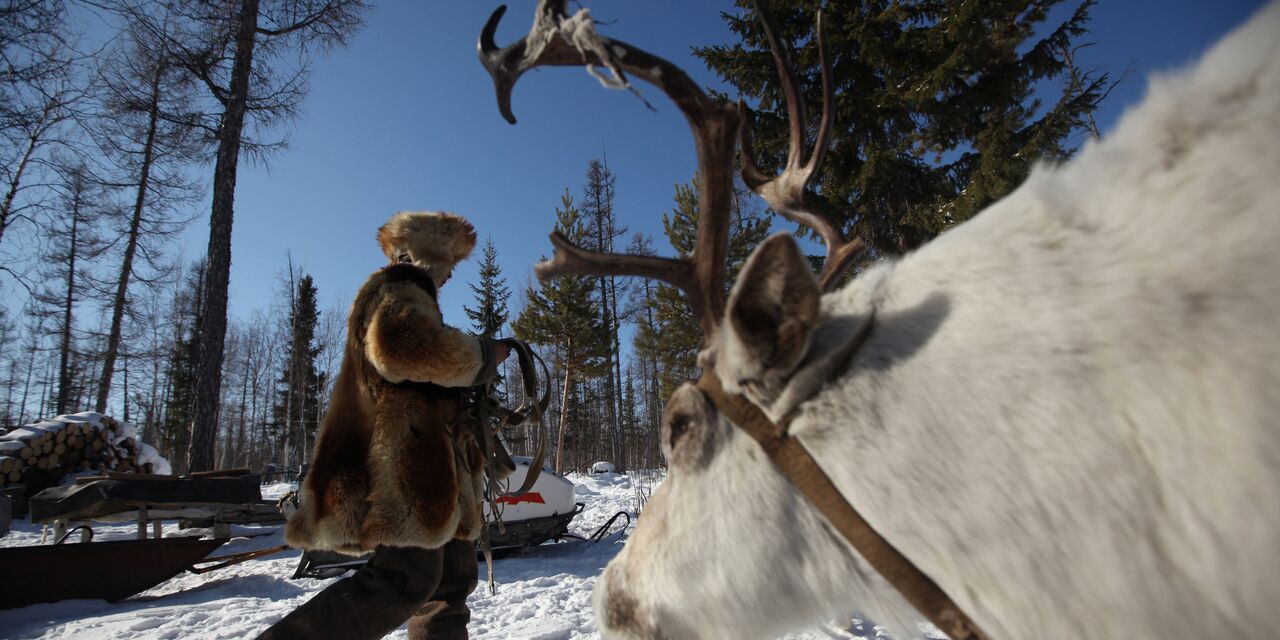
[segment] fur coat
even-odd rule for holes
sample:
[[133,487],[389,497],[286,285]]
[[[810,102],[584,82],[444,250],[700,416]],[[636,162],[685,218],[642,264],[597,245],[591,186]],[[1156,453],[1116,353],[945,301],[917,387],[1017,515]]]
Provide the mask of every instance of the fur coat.
[[491,379],[494,367],[487,344],[443,324],[436,298],[436,287],[426,271],[412,264],[396,264],[374,273],[358,292],[349,316],[344,357],[327,414],[323,419],[312,464],[301,488],[301,507],[287,520],[286,541],[295,548],[361,552],[383,545],[436,548],[453,539],[476,539],[482,528],[483,454],[468,418],[468,387]]

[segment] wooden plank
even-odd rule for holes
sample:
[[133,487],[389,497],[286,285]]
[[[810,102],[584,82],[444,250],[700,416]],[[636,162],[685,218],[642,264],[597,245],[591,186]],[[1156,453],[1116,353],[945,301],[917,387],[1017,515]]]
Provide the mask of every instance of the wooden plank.
[[226,477],[250,475],[253,471],[247,467],[239,467],[241,468],[224,469],[195,472],[190,473],[189,477],[195,478],[208,477]]

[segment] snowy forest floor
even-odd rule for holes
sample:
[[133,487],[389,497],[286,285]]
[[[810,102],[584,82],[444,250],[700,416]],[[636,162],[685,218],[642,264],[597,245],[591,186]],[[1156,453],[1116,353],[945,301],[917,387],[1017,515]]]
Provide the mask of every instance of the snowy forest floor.
[[[185,573],[119,603],[96,600],[65,601],[0,611],[0,639],[101,639],[106,640],[251,639],[336,579],[290,579],[299,559],[299,552],[292,551],[198,575]],[[591,590],[605,566],[621,549],[627,535],[612,535],[596,544],[575,541],[547,544],[494,561],[497,595],[490,595],[483,582],[468,601],[472,610],[471,637],[475,639],[568,640],[598,638],[591,610]],[[570,532],[587,537],[618,511],[627,511],[634,517],[641,495],[647,495],[655,479],[609,474],[594,477],[569,474],[584,510],[570,525]],[[282,543],[282,526],[236,526],[231,541],[213,555],[270,548]],[[785,638],[789,640],[820,640],[834,638],[887,638],[882,630],[853,618],[848,625],[824,625]],[[38,544],[41,527],[15,520],[12,533],[0,539],[0,547]],[[95,540],[132,539],[136,534],[136,524],[95,526]],[[287,484],[263,487],[264,498],[278,497],[290,488]],[[165,536],[207,534],[209,530],[178,530],[170,522]],[[387,637],[402,640],[407,636],[404,626]],[[925,637],[945,638],[934,631]]]

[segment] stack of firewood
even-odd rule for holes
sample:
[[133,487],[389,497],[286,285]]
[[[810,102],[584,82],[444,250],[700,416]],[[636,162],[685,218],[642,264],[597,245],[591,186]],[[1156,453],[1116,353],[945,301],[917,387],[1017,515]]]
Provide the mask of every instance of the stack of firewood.
[[28,495],[56,483],[67,474],[82,471],[105,471],[154,473],[154,463],[139,460],[139,444],[131,434],[131,429],[111,417],[94,414],[64,416],[11,430],[0,437],[0,487],[17,484],[26,485]]

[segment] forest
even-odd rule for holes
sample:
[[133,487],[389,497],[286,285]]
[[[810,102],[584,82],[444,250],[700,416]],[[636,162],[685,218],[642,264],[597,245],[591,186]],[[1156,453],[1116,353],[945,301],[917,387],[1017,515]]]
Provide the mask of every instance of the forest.
[[[241,316],[230,314],[228,301],[237,168],[244,161],[266,163],[288,151],[276,132],[291,125],[308,97],[306,77],[320,52],[346,47],[375,6],[361,0],[0,0],[0,400],[0,430],[63,414],[93,410],[131,423],[180,473],[230,467],[295,471],[307,462],[341,360],[348,300],[321,305],[326,287],[284,253],[274,279],[275,303]],[[860,265],[908,252],[972,216],[1019,184],[1036,161],[1063,161],[1099,130],[1091,115],[1121,78],[1078,64],[1093,1],[1070,3],[1063,20],[1048,19],[1061,0],[990,3],[881,1],[830,4],[825,14],[836,84],[835,129],[815,197],[848,234],[868,242]],[[528,267],[503,262],[500,247],[483,241],[471,258],[480,267],[464,317],[447,318],[475,336],[515,336],[532,344],[548,364],[552,404],[546,419],[551,460],[557,471],[581,470],[602,459],[622,469],[662,466],[658,435],[665,398],[678,384],[697,376],[698,326],[681,291],[648,281],[578,276],[525,284],[510,277]],[[614,206],[617,177],[602,156],[581,158],[582,174],[564,177],[561,201],[530,204],[548,224],[585,249],[664,255],[689,253],[698,216],[696,180],[673,186],[661,238],[631,231]],[[737,40],[694,50],[707,67],[752,105],[757,161],[767,171],[786,162],[787,112],[751,2],[741,0],[722,15]],[[821,1],[789,0],[770,3],[782,31],[789,34],[810,109],[821,105],[816,44],[808,34]],[[773,231],[788,231],[741,182],[731,211],[729,283],[752,249]],[[188,228],[208,224],[208,240],[202,255],[182,255],[174,239]],[[522,402],[510,361],[492,393],[510,407]],[[526,427],[506,434],[512,453],[527,454],[533,438]],[[91,32],[77,27],[92,15]]]

